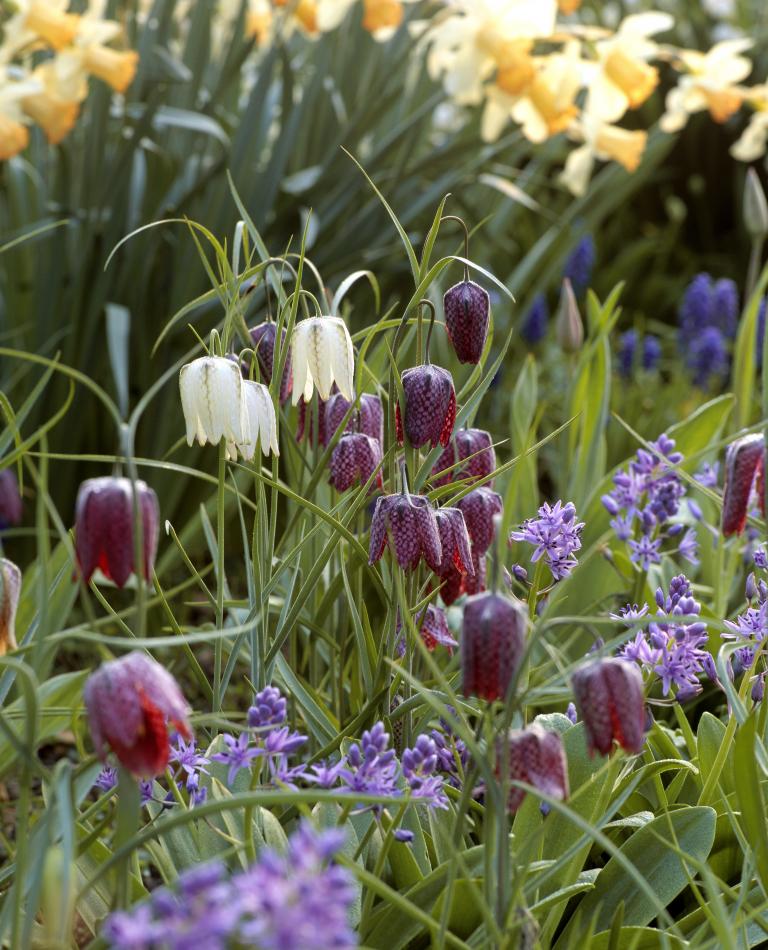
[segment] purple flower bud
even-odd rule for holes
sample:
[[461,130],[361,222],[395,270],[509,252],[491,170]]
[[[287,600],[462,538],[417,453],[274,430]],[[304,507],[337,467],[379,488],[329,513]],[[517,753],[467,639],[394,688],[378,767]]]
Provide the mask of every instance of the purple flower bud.
[[611,494],[606,494],[601,497],[601,502],[611,516],[616,516],[621,509],[620,505],[616,501]]
[[566,715],[570,722],[574,724],[578,721],[578,717],[575,705],[573,702],[569,702],[568,706],[566,710]]
[[[275,323],[268,321],[249,329],[250,335],[263,380],[268,385],[272,380],[275,356],[275,345],[277,333],[277,327]],[[291,394],[292,386],[291,357],[289,349],[283,371],[279,397],[281,403],[285,403]],[[281,336],[282,346],[285,342],[286,332],[283,328]]]
[[751,690],[751,697],[753,702],[757,703],[762,701],[764,695],[765,683],[765,672],[755,677]]
[[474,281],[464,280],[450,288],[444,295],[444,307],[447,332],[460,363],[479,364],[485,344],[488,331],[490,300],[488,293]]
[[747,601],[750,601],[757,597],[758,591],[754,573],[751,571],[746,580],[745,592]]
[[[381,446],[384,441],[383,423],[384,419],[382,403],[378,396],[370,394],[363,394],[360,398],[358,411],[350,416],[346,426],[345,432],[360,432],[378,441]],[[341,393],[335,393],[330,397],[325,406],[325,432],[327,441],[331,440],[340,426],[352,403],[345,398]]]
[[743,532],[746,522],[749,503],[753,488],[757,489],[760,511],[765,516],[764,478],[765,474],[765,442],[762,434],[755,433],[736,440],[729,445],[726,454],[726,465],[725,484],[723,497],[722,530],[726,537]]
[[629,753],[639,753],[644,746],[645,710],[643,680],[638,668],[634,663],[618,658],[607,658],[592,662],[576,671],[572,681],[575,703],[586,728],[588,748],[591,756],[596,751],[605,756],[611,752],[614,739]]
[[493,540],[494,534],[494,516],[501,513],[503,506],[501,496],[488,487],[475,488],[456,503],[456,507],[463,513],[470,539],[473,546],[473,553],[477,555],[484,555],[488,550]]
[[[342,492],[357,484],[365,485],[382,462],[381,450],[379,441],[361,433],[347,433],[340,438],[332,453],[329,466],[330,474],[329,482],[337,491]],[[380,467],[375,479],[368,491],[372,491],[376,486],[383,490],[383,481]]]
[[[101,477],[84,481],[79,488],[76,505],[75,528],[75,544],[77,557],[84,582],[88,583],[97,567],[119,587],[123,587],[135,569],[134,550],[132,485],[130,479],[118,477]],[[142,574],[147,581],[151,579],[158,541],[159,521],[159,507],[156,493],[139,479],[136,483],[137,502],[142,523],[143,557]]]
[[452,375],[446,370],[429,363],[403,371],[401,379],[405,398],[405,407],[402,411],[399,402],[396,408],[396,433],[398,442],[402,444],[406,435],[409,443],[413,448],[420,448],[430,442],[433,448],[440,444],[446,447],[451,437],[456,415],[456,401]]
[[422,557],[430,568],[437,573],[441,563],[441,544],[434,510],[426,497],[403,492],[378,498],[372,519],[370,536],[369,563],[373,564],[380,559],[387,543],[401,568],[414,571]]
[[16,476],[12,468],[7,468],[0,471],[0,530],[9,526],[19,524],[22,518],[22,501]]
[[[464,479],[478,480],[489,476],[496,468],[496,459],[491,437],[487,430],[473,429],[460,429],[440,456],[432,469],[433,483],[437,487]],[[457,464],[467,460],[465,464]]]
[[104,760],[105,746],[109,745],[121,763],[135,775],[151,777],[161,774],[167,766],[171,754],[167,726],[169,720],[184,738],[191,738],[187,705],[176,681],[162,666],[144,653],[135,651],[116,660],[105,663],[87,679],[84,691],[84,698],[91,734],[97,755]]
[[394,831],[393,836],[396,841],[403,843],[409,843],[413,841],[414,837],[414,832],[404,829],[398,829]]
[[[524,729],[510,731],[508,737],[509,776],[511,780],[524,782],[557,800],[565,800],[569,793],[567,762],[561,738],[558,733],[547,730],[535,723]],[[509,791],[508,810],[513,813],[520,807],[526,795],[525,790],[513,786]],[[501,740],[497,749],[497,770],[503,765],[504,753],[500,746]]]
[[512,574],[519,582],[524,583],[528,583],[528,572],[523,566],[519,564],[515,564],[512,568]]
[[525,647],[526,613],[521,603],[508,597],[488,592],[469,597],[464,609],[463,626],[461,643],[462,687],[465,696],[475,695],[490,702],[504,697],[521,661]]

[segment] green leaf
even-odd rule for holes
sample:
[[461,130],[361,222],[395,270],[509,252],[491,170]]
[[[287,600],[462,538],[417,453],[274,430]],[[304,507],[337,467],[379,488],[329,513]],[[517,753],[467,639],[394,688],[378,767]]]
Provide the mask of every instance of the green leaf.
[[736,796],[741,812],[741,824],[746,840],[751,844],[754,854],[759,878],[764,893],[768,896],[768,832],[766,828],[766,806],[762,783],[758,767],[757,746],[759,741],[756,730],[757,717],[754,711],[737,731],[734,747],[734,771],[738,779],[735,784]]

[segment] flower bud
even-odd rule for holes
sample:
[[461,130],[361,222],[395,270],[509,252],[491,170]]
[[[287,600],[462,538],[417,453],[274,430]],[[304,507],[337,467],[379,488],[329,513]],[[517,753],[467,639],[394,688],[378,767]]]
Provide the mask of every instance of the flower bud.
[[450,288],[444,295],[444,307],[447,332],[460,363],[476,364],[480,361],[488,333],[490,300],[487,292],[474,281],[464,280]]
[[563,281],[556,322],[556,339],[562,350],[567,353],[576,352],[582,348],[584,337],[584,329],[576,298],[569,279],[565,277]]
[[402,374],[402,385],[406,404],[402,410],[399,401],[396,407],[396,431],[398,442],[403,443],[405,434],[411,447],[420,448],[430,442],[433,448],[439,444],[446,446],[451,438],[456,415],[456,397],[451,373],[430,363],[405,370]]
[[[135,573],[134,548],[133,492],[131,480],[123,477],[101,477],[84,481],[78,491],[75,519],[75,548],[83,580],[87,584],[97,568],[119,587],[123,587],[131,574]],[[136,480],[137,503],[142,524],[143,563],[140,570],[147,582],[151,579],[157,546],[159,526],[159,507],[156,493],[141,480]]]
[[765,516],[765,494],[764,490],[765,468],[765,442],[762,434],[755,433],[738,439],[729,445],[726,453],[725,482],[723,495],[722,526],[723,534],[727,537],[733,534],[740,534],[745,527],[750,499],[753,489],[757,489],[760,512]]
[[22,577],[20,569],[12,561],[0,557],[0,657],[9,651],[17,649],[15,634],[15,620],[21,591]]
[[764,239],[768,234],[768,203],[758,175],[754,168],[750,167],[747,171],[743,195],[743,219],[747,231],[753,239]]
[[491,702],[505,697],[510,684],[519,667],[524,652],[527,617],[524,607],[520,602],[498,594],[488,592],[469,597],[464,609],[461,645],[462,687],[464,695],[473,695]]
[[615,739],[623,749],[631,753],[639,753],[644,746],[645,723],[645,709],[643,681],[639,669],[634,663],[618,658],[607,658],[591,662],[574,673],[572,682],[576,707],[586,729],[588,749],[591,756],[596,751],[603,755],[610,754]]
[[377,498],[370,530],[369,564],[373,564],[382,557],[385,546],[389,545],[392,553],[403,570],[415,570],[422,558],[433,571],[438,572],[441,562],[441,544],[434,509],[426,497],[403,492]]
[[[430,603],[419,615],[414,618],[414,622],[428,651],[433,652],[438,645],[446,647],[450,653],[458,644],[451,634],[446,615],[442,609]],[[398,632],[403,625],[398,620]]]
[[484,430],[471,428],[458,430],[454,437],[439,457],[432,470],[432,482],[437,487],[464,479],[478,480],[487,477],[496,469],[496,458],[490,434]]
[[[525,782],[551,797],[561,801],[567,799],[569,792],[567,763],[561,737],[558,733],[546,730],[536,722],[522,730],[511,730],[508,734],[508,753],[509,776],[511,780]],[[527,791],[513,786],[509,791],[508,812],[516,812],[525,798]],[[505,761],[505,754],[500,739],[497,749],[497,774]]]
[[84,691],[84,698],[91,734],[97,755],[104,760],[108,744],[120,762],[136,776],[153,777],[162,773],[168,764],[170,751],[167,723],[171,723],[186,740],[191,737],[187,704],[173,676],[145,653],[135,651],[116,660],[105,663],[87,679]]
[[[381,462],[382,457],[379,442],[365,434],[359,433],[348,433],[343,435],[334,448],[330,461],[330,484],[339,492],[345,491],[356,484],[365,485]],[[375,480],[370,487],[369,492],[376,486],[384,488],[380,467]]]
[[488,487],[482,486],[471,491],[456,503],[456,507],[463,513],[473,550],[473,554],[477,556],[485,555],[494,539],[494,516],[500,514],[503,506],[501,496]]
[[[269,385],[272,380],[275,357],[277,330],[276,324],[271,321],[266,321],[250,329],[250,336],[263,379]],[[279,395],[281,403],[285,403],[289,398],[292,388],[291,356],[289,351],[284,366]],[[284,344],[286,334],[286,329],[282,329],[281,340]]]
[[22,501],[16,476],[12,468],[7,468],[0,471],[0,530],[9,526],[19,524],[22,518]]

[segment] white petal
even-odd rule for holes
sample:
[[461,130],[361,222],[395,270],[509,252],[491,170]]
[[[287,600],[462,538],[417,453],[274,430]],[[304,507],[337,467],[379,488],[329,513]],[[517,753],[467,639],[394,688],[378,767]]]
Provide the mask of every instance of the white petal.
[[571,152],[566,161],[564,170],[559,178],[574,195],[581,196],[586,192],[594,163],[594,155],[589,145],[583,145]]
[[312,392],[312,378],[308,371],[308,351],[306,331],[308,321],[304,320],[296,324],[293,331],[291,343],[293,380],[292,401],[293,405],[297,405],[309,384],[309,397],[304,398],[311,398]]
[[186,364],[181,369],[179,379],[180,392],[182,407],[186,428],[186,436],[187,444],[191,446],[198,428],[198,418],[194,395],[196,385],[195,378],[196,374],[194,364]]
[[618,34],[634,34],[640,36],[649,36],[672,29],[675,19],[669,14],[656,11],[647,11],[642,13],[629,15],[620,23]]
[[586,103],[586,111],[608,122],[615,122],[621,119],[629,106],[629,102],[625,93],[608,78],[604,73],[600,72],[594,78],[589,87]]
[[331,360],[332,372],[340,392],[347,400],[352,401],[354,397],[354,352],[352,342],[347,327],[341,318],[324,318],[330,325],[326,329],[331,345]]

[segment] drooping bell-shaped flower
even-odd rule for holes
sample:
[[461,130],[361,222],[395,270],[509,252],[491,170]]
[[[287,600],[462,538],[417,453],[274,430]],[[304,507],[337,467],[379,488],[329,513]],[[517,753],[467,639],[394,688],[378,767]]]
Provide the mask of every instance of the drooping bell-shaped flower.
[[[271,321],[266,321],[250,329],[250,335],[263,379],[269,385],[272,380],[274,367],[277,333],[277,325]],[[290,396],[292,385],[291,355],[289,350],[283,370],[280,389],[280,402],[285,403]],[[285,328],[281,334],[281,340],[283,344],[286,336]]]
[[238,365],[226,357],[201,357],[182,367],[179,378],[182,407],[186,425],[186,439],[190,446],[196,438],[202,446],[208,442],[217,446],[222,438],[237,444],[247,444],[251,440],[245,391],[245,384]]
[[477,480],[488,476],[496,469],[496,458],[491,437],[488,431],[472,428],[458,430],[451,441],[439,457],[432,470],[432,483],[438,487],[456,481],[467,479]]
[[295,325],[291,342],[294,379],[292,400],[295,406],[303,395],[305,402],[310,400],[316,387],[321,399],[328,401],[333,383],[337,384],[339,391],[349,400],[353,400],[354,364],[353,345],[347,328],[342,319],[334,316],[306,318]]
[[[560,733],[543,729],[539,723],[534,723],[524,729],[510,731],[507,738],[508,748],[506,752],[501,748],[502,739],[497,748],[497,769],[501,768],[503,762],[508,761],[510,780],[523,782],[534,787],[550,797],[561,801],[567,799],[569,792],[567,762]],[[513,786],[509,791],[508,812],[516,812],[525,798],[526,790]]]
[[12,468],[7,468],[0,471],[0,530],[9,526],[19,524],[22,518],[22,501],[16,476]]
[[440,566],[437,574],[443,582],[440,591],[443,600],[448,606],[461,595],[464,575],[474,571],[472,560],[469,537],[463,515],[459,509],[447,507],[436,510],[436,517],[442,553]]
[[[376,440],[383,446],[384,436],[383,430],[384,416],[381,400],[378,396],[371,394],[361,394],[357,414],[352,413],[347,423],[345,431],[358,431]],[[353,401],[348,400],[340,393],[332,394],[325,406],[325,428],[327,440],[331,440],[341,424]]]
[[[107,476],[84,481],[79,488],[76,504],[75,527],[75,548],[83,580],[87,584],[97,568],[119,587],[123,587],[131,574],[135,573],[134,552],[134,532],[132,483],[128,478]],[[141,480],[136,480],[137,499],[142,528],[143,561],[141,572],[148,582],[151,578],[158,541],[159,521],[159,507],[156,493]]]
[[[342,492],[357,484],[362,485],[366,484],[382,461],[380,443],[366,434],[353,432],[344,434],[337,443],[332,452],[330,462],[330,483],[337,491]],[[383,482],[380,468],[370,490],[375,486],[383,490]]]
[[722,531],[726,537],[736,533],[740,534],[745,528],[750,499],[754,489],[757,493],[760,512],[765,515],[765,460],[766,453],[764,436],[758,432],[735,440],[728,447],[726,454],[726,466],[722,516]]
[[[451,634],[445,611],[430,603],[413,621],[420,634],[423,642],[429,652],[433,652],[437,646],[445,646],[450,653],[458,644]],[[405,638],[401,642],[401,648],[404,654],[405,648]],[[398,631],[402,630],[402,623],[398,620]]]
[[479,285],[465,276],[464,280],[450,288],[444,295],[444,309],[447,332],[460,363],[478,364],[481,358],[488,334],[490,301],[488,293]]
[[452,375],[446,370],[428,363],[403,371],[401,379],[405,400],[404,410],[398,402],[396,409],[396,431],[398,442],[403,443],[405,434],[411,447],[420,448],[429,443],[435,448],[438,444],[446,446],[451,437],[456,415],[456,400]]
[[18,649],[15,635],[15,620],[21,591],[22,575],[17,565],[8,559],[0,558],[0,657],[10,650]]
[[[314,443],[315,415],[317,415],[318,431],[317,445],[321,447],[326,447],[328,439],[326,428],[326,401],[319,398],[314,402],[307,403],[302,396],[297,407],[298,416],[296,438],[298,442],[302,441],[306,435],[310,445]],[[334,384],[333,390],[337,389]]]
[[627,660],[618,658],[605,658],[591,662],[574,673],[572,681],[575,705],[586,729],[588,749],[591,756],[596,751],[603,755],[610,754],[615,739],[623,749],[631,753],[638,753],[643,750],[645,730],[645,710],[643,678],[636,664]]
[[123,765],[136,776],[153,777],[162,773],[168,764],[170,752],[168,722],[186,739],[191,738],[187,705],[176,681],[166,669],[142,652],[134,651],[118,659],[105,663],[88,678],[83,692],[91,735],[97,755],[104,761],[108,745]]
[[487,561],[485,555],[478,555],[473,551],[472,558],[473,572],[465,574],[462,586],[463,592],[469,595],[482,593],[486,590],[487,574]]
[[244,442],[228,442],[227,451],[231,460],[236,460],[238,452],[245,460],[252,460],[260,443],[263,455],[268,455],[271,451],[276,457],[280,454],[278,445],[275,410],[269,390],[266,385],[245,379],[243,383],[248,420],[249,439]]
[[377,498],[371,525],[369,559],[371,565],[382,557],[385,546],[389,544],[391,552],[403,570],[415,570],[422,558],[433,571],[437,572],[441,562],[441,548],[435,512],[427,497],[403,492]]
[[476,696],[490,702],[504,698],[523,657],[527,622],[526,611],[520,602],[496,593],[488,592],[472,596],[467,600],[464,610],[461,644],[462,690],[465,696]]
[[494,534],[494,516],[500,514],[503,506],[501,496],[488,487],[482,486],[473,490],[456,502],[456,507],[462,511],[472,545],[474,555],[479,556],[484,555],[488,550],[493,540]]

